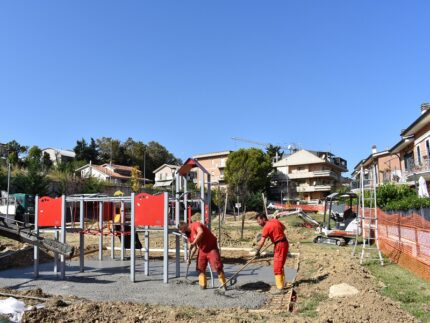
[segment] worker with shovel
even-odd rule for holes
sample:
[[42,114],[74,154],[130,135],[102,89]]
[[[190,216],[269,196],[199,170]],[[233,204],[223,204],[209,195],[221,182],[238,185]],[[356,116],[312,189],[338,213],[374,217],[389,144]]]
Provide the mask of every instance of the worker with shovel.
[[199,273],[199,286],[203,289],[205,289],[207,284],[206,271],[207,263],[209,262],[213,270],[217,272],[220,283],[224,286],[226,282],[221,259],[217,243],[217,239],[205,225],[197,221],[190,224],[183,222],[179,223],[179,229],[181,233],[186,235],[190,243],[190,250],[198,247],[197,266],[197,270]]
[[257,258],[260,254],[260,251],[268,237],[274,245],[274,259],[273,266],[277,290],[278,294],[283,292],[285,282],[284,267],[288,254],[289,244],[285,234],[285,226],[277,219],[273,219],[269,220],[265,214],[258,214],[256,217],[257,222],[262,228],[263,226],[261,240],[257,243],[256,252]]

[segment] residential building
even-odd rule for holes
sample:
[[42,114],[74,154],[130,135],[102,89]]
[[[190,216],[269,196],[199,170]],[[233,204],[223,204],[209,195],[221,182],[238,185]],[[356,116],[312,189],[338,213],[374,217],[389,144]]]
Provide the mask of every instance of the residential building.
[[68,150],[59,149],[53,148],[46,148],[42,150],[42,156],[45,152],[49,155],[50,159],[54,165],[60,164],[66,162],[74,160],[75,156],[76,156],[75,152]]
[[[421,175],[428,181],[430,178],[430,104],[424,102],[421,106],[421,115],[406,128],[402,130],[400,134],[401,138],[394,146],[387,150],[378,153],[375,146],[372,147],[372,152],[367,158],[360,161],[354,168],[352,175],[356,180],[356,185],[358,184],[361,165],[365,169],[370,169],[371,165],[376,165],[376,177],[378,185],[389,182],[407,184],[414,186]],[[364,173],[365,179],[369,173]]]
[[[133,167],[113,164],[95,165],[91,163],[74,170],[83,178],[87,178],[91,177],[117,184],[122,184],[130,182]],[[138,170],[139,180],[143,183],[149,183],[153,181],[151,180],[140,177],[142,171]]]
[[171,187],[174,181],[176,171],[181,167],[174,165],[164,164],[158,168],[153,172],[155,176],[155,180],[154,187],[163,188],[167,188]]
[[0,157],[2,157],[6,158],[7,156],[7,144],[0,143]]
[[343,184],[342,172],[347,172],[347,162],[342,158],[334,156],[331,152],[305,150],[303,149],[287,156],[273,165],[274,169],[271,194],[281,196],[282,201],[298,199],[303,201],[312,202],[316,202],[324,198]]
[[[225,188],[227,185],[225,181],[224,172],[229,154],[232,152],[230,151],[224,151],[220,152],[216,152],[204,154],[196,155],[192,157],[197,160],[209,173],[211,176],[211,182],[213,187]],[[197,172],[197,176],[196,183],[197,187],[200,187],[201,179],[201,172]]]
[[[377,185],[389,182],[400,182],[402,173],[401,168],[399,157],[395,154],[391,153],[390,150],[386,150],[379,152],[377,150],[376,145],[372,145],[372,152],[367,158],[362,160],[354,167],[354,171],[352,172],[352,176],[355,182],[355,186],[358,187],[360,178],[361,167],[363,167],[363,170],[367,170],[374,166],[376,167],[376,181]],[[365,179],[368,178],[368,171],[365,171]]]
[[401,140],[394,145],[390,150],[390,153],[398,156],[401,168],[400,182],[414,184],[421,175],[428,181],[430,178],[430,104],[424,102],[421,106],[421,115],[405,129],[400,132]]

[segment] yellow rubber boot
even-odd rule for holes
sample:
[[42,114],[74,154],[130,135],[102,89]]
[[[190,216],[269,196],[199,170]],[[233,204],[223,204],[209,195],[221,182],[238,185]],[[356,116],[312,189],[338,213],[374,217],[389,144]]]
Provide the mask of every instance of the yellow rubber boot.
[[226,282],[225,275],[223,271],[221,271],[218,273],[218,277],[220,284],[221,287],[222,285],[225,290],[226,288]]
[[201,289],[206,289],[207,279],[205,273],[200,273],[199,276],[199,285]]
[[275,275],[275,280],[276,286],[278,290],[282,290],[284,287],[284,275]]
[[283,273],[281,276],[282,289],[285,289],[285,276]]

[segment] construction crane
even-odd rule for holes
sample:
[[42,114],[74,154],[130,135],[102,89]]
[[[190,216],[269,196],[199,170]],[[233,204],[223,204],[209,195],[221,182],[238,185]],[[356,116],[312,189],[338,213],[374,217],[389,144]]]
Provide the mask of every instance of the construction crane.
[[[239,137],[233,137],[230,139],[237,141],[245,142],[248,143],[263,146],[266,148],[273,144],[267,143],[265,143],[251,140]],[[290,153],[290,154],[296,151],[297,151],[297,146],[293,144],[291,144],[287,146],[277,146],[284,150],[288,150]],[[275,144],[274,146],[276,146]]]

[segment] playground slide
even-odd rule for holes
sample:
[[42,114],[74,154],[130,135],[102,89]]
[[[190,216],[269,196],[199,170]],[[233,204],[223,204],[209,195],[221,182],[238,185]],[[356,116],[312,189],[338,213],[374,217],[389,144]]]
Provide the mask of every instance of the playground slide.
[[74,248],[64,243],[51,239],[41,237],[36,235],[30,228],[20,224],[18,221],[12,220],[7,220],[3,217],[0,217],[0,235],[14,240],[30,244],[38,247],[46,251],[50,251],[58,253],[63,255],[67,257],[71,257],[74,252]]

